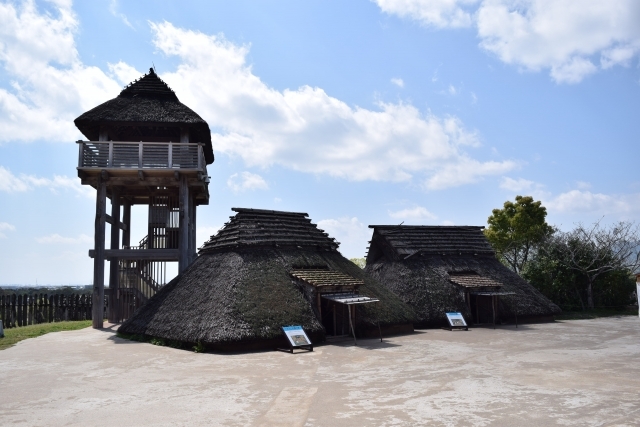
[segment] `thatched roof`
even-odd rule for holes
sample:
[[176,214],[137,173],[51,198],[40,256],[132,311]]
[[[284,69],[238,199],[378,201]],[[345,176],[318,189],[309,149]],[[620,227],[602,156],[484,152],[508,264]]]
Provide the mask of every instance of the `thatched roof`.
[[466,289],[483,288],[501,288],[503,285],[500,283],[487,277],[481,276],[474,272],[461,272],[449,271],[449,280],[453,283]]
[[360,294],[380,299],[379,303],[358,307],[357,331],[376,327],[378,320],[382,326],[410,323],[414,320],[414,312],[391,292],[338,252],[336,241],[320,230],[302,213],[297,213],[233,208],[237,213],[226,225],[201,248],[199,256],[185,272],[167,285],[119,329],[123,333],[143,335],[186,342],[200,342],[212,348],[228,348],[238,345],[272,346],[274,341],[284,338],[280,327],[290,325],[301,325],[315,343],[323,339],[325,333],[314,304],[310,301],[291,273],[302,270],[322,270],[338,273],[341,278],[349,277],[360,282]]
[[244,208],[231,208],[237,215],[230,217],[230,221],[214,236],[199,249],[203,253],[230,249],[244,246],[253,247],[266,247],[297,248],[308,247],[328,251],[336,250],[340,244],[310,221],[306,213],[287,212]]
[[[173,90],[150,69],[149,73],[127,86],[117,97],[102,104],[82,114],[74,122],[78,129],[90,140],[98,141],[101,125],[109,125],[113,130],[112,140],[153,140],[160,133],[174,132],[174,142],[180,142],[180,127],[188,127],[190,135],[190,141],[204,144],[205,157],[208,164],[212,163],[214,159],[209,126],[201,117],[188,107],[181,103]],[[135,138],[129,132],[131,126],[159,127],[159,129],[152,129],[146,139],[140,139],[146,136],[136,133]]]
[[[526,281],[503,265],[495,256],[480,227],[430,226],[426,227],[402,226],[385,227],[373,226],[374,230],[367,259],[366,271],[386,286],[413,308],[418,319],[416,326],[440,326],[446,322],[445,312],[460,311],[469,319],[471,315],[464,300],[463,289],[474,284],[478,287],[497,287],[501,285],[500,291],[514,294],[500,297],[500,313],[502,318],[511,319],[516,314],[520,317],[546,317],[560,313],[560,309]],[[446,241],[443,236],[451,236],[451,242]]]
[[482,232],[483,227],[473,226],[402,226],[370,225],[369,228],[374,228],[374,238],[377,238],[377,244],[371,246],[367,256],[367,262],[373,262],[380,257],[385,256],[392,259],[401,260],[419,253],[426,254],[437,254],[448,255],[452,254],[493,255],[494,251]]

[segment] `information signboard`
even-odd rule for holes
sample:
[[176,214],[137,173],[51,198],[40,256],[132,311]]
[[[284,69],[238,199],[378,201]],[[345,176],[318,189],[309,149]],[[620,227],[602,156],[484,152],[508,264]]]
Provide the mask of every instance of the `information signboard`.
[[313,345],[301,326],[287,326],[282,328],[284,333],[286,336],[291,347],[291,351],[292,353],[294,348],[300,348],[307,349],[313,352]]
[[468,327],[461,313],[457,312],[447,312],[446,315],[450,325],[450,329],[457,328],[463,328],[468,331]]

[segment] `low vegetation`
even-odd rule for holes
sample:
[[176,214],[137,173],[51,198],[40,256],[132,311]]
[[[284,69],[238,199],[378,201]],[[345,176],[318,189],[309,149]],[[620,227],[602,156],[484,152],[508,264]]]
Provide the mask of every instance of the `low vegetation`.
[[67,321],[26,326],[8,329],[4,329],[4,338],[0,338],[0,350],[3,350],[12,346],[18,342],[29,338],[33,338],[47,334],[47,333],[65,331],[82,329],[91,326],[91,320],[86,320],[84,321]]
[[[636,302],[634,274],[640,270],[640,226],[632,222],[619,222],[606,225],[600,220],[591,225],[576,224],[573,230],[564,232],[546,223],[546,209],[530,197],[517,196],[515,202],[506,201],[503,209],[494,209],[489,219],[485,234],[502,262],[528,281],[544,295],[567,312],[587,311],[594,312],[593,316],[600,317],[600,313],[619,313]],[[578,317],[574,314],[572,318],[592,318],[590,313]]]

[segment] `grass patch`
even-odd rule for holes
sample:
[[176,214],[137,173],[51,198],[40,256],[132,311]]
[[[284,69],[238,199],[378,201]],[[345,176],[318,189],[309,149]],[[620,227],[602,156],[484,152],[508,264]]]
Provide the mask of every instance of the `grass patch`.
[[8,348],[20,341],[30,338],[34,338],[51,332],[56,332],[82,329],[91,326],[92,322],[90,319],[85,321],[69,321],[49,323],[4,329],[4,338],[0,338],[0,350]]
[[599,308],[582,311],[564,311],[562,314],[554,316],[556,320],[573,320],[592,319],[615,316],[628,315],[638,316],[638,308],[633,306],[620,309],[606,308]]

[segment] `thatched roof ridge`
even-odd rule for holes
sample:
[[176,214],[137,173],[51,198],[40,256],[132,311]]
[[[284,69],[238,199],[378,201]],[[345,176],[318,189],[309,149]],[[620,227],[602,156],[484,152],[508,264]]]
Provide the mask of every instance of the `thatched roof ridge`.
[[396,226],[382,225],[371,225],[368,227],[374,229],[370,249],[367,255],[367,263],[374,262],[382,256],[392,259],[401,260],[417,254],[452,254],[493,255],[494,251],[485,237],[482,231],[484,227],[480,226],[416,226],[400,225]]
[[191,142],[198,142],[204,144],[205,157],[208,164],[214,162],[214,157],[211,142],[211,135],[208,123],[187,106],[181,103],[173,90],[163,81],[158,77],[154,70],[150,69],[149,73],[125,87],[117,97],[102,104],[80,115],[74,122],[78,129],[90,140],[96,141],[99,139],[100,125],[126,126],[139,125],[176,126],[189,128]]
[[236,213],[223,228],[200,248],[200,253],[233,249],[241,247],[279,247],[310,248],[331,251],[337,250],[339,243],[310,221],[306,213],[240,208],[232,208]]

